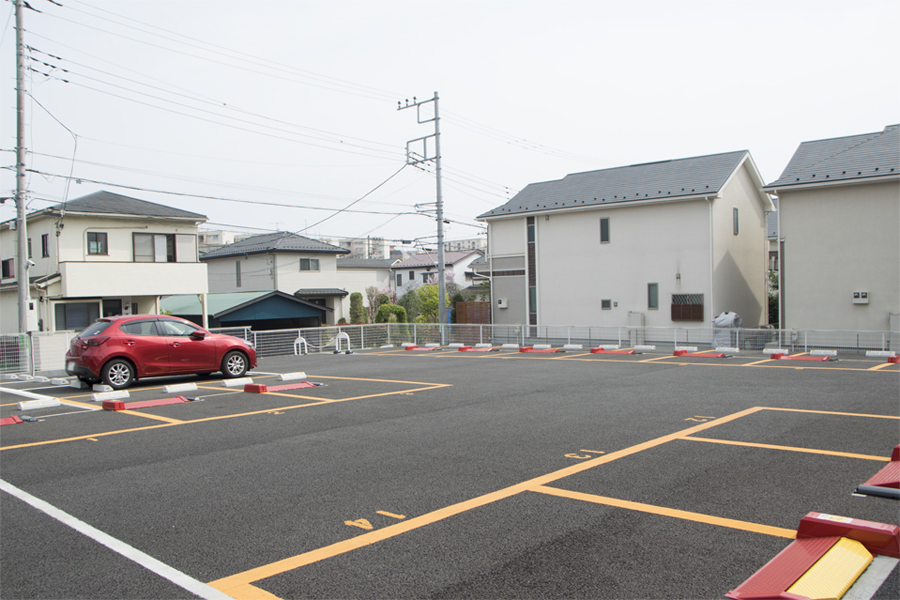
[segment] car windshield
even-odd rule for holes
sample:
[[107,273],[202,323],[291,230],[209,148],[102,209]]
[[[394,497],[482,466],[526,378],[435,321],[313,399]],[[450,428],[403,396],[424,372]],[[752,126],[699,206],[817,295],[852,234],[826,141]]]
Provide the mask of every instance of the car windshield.
[[78,338],[91,336],[100,334],[104,331],[111,325],[111,321],[97,321],[89,326],[76,336]]

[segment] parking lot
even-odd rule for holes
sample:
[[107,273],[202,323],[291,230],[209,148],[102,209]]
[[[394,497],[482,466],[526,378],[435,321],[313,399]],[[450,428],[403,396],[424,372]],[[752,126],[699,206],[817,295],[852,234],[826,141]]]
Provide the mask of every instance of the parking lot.
[[[789,544],[801,518],[811,511],[897,524],[897,501],[852,495],[856,487],[885,465],[900,439],[900,365],[862,356],[834,361],[772,360],[761,354],[677,356],[664,352],[636,354],[477,352],[389,349],[264,359],[250,376],[270,388],[283,385],[276,375],[300,371],[319,386],[254,393],[224,386],[218,376],[144,379],[131,388],[125,404],[183,396],[191,401],[120,411],[103,410],[90,391],[7,380],[1,385],[59,398],[61,406],[20,412],[21,397],[3,392],[0,417],[29,415],[33,420],[0,429],[0,598],[721,598]],[[897,568],[874,597],[900,598]],[[163,386],[196,382],[196,391],[171,393]]]

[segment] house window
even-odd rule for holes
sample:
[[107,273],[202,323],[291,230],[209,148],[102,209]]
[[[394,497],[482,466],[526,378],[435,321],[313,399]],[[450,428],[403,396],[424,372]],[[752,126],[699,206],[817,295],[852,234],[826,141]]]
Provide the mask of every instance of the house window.
[[600,218],[600,243],[610,243],[610,220],[608,217]]
[[398,288],[402,287],[402,275],[403,274],[399,273],[396,276],[396,287]]
[[0,264],[2,267],[2,278],[10,278],[14,276],[14,259],[11,258],[3,260]]
[[121,299],[104,299],[102,302],[102,311],[104,317],[118,316],[123,314],[122,308],[123,306]]
[[300,271],[319,271],[319,259],[301,258],[300,261]]
[[533,217],[530,217],[527,226],[527,242],[532,243],[536,241],[536,233],[535,229],[536,225],[535,225]]
[[602,299],[601,302],[601,309],[604,310],[611,310],[612,306],[612,301],[609,299]]
[[42,256],[45,258],[50,256],[49,245],[49,234],[44,234],[41,236]]
[[32,259],[32,238],[29,237],[27,240],[27,255],[28,259]]
[[656,310],[659,308],[658,301],[658,283],[648,283],[648,310]]
[[430,276],[432,274],[425,272],[421,274],[422,276],[422,280],[423,284],[427,284]]
[[239,259],[235,263],[236,285],[236,287],[241,287],[241,264]]
[[88,255],[108,255],[107,242],[107,233],[103,232],[88,232],[87,235]]
[[537,314],[537,295],[536,286],[529,286],[529,312],[532,316]]
[[412,282],[415,280],[415,272],[413,271],[409,271],[409,281]]
[[170,234],[155,234],[133,233],[134,262],[197,262],[196,235]]
[[55,305],[55,318],[57,331],[67,330],[81,330],[86,328],[99,317],[99,303],[95,302],[88,303],[60,303]]
[[739,232],[739,210],[736,206],[733,209],[733,234],[738,236]]
[[704,294],[672,294],[671,317],[671,321],[703,321],[704,305]]

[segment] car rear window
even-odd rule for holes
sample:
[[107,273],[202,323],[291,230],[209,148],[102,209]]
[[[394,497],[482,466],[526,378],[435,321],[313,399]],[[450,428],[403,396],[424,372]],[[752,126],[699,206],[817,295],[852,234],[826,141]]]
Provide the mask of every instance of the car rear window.
[[103,332],[111,325],[111,321],[97,321],[89,326],[76,336],[78,338],[91,336],[99,334]]

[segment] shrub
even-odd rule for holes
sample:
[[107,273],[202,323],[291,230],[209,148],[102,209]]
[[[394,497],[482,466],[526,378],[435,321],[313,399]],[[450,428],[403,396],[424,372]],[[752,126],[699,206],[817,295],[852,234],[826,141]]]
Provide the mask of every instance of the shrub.
[[363,305],[363,301],[362,294],[358,292],[355,292],[350,294],[350,315],[351,323],[357,324],[358,323],[368,323],[368,315],[367,311]]

